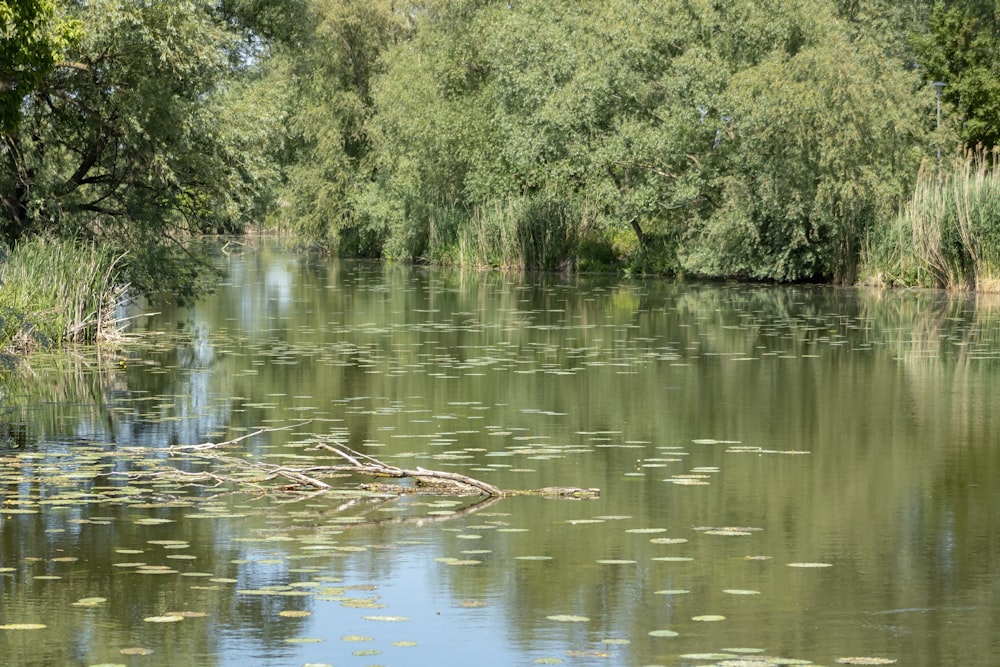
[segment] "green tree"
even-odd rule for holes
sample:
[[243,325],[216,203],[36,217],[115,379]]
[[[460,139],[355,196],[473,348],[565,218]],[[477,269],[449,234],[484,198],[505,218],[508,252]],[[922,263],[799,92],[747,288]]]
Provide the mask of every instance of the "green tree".
[[15,130],[21,116],[22,101],[38,87],[55,65],[61,51],[79,38],[79,24],[72,21],[58,20],[55,15],[55,8],[51,0],[0,0],[0,133],[7,133]]
[[956,116],[954,124],[960,138],[967,148],[983,147],[989,149],[1000,143],[1000,3],[976,0],[953,0],[949,2],[936,2],[931,11],[927,31],[913,38],[915,55],[927,84],[937,81],[947,83],[941,94],[944,102],[952,108]]
[[85,3],[65,2],[61,8],[84,28],[80,41],[66,50],[66,64],[52,70],[23,101],[24,116],[17,131],[2,134],[5,163],[0,174],[0,198],[5,212],[0,234],[9,245],[28,234],[95,237],[126,252],[132,283],[140,288],[153,288],[169,277],[189,283],[194,271],[181,244],[193,234],[241,228],[277,176],[273,166],[261,157],[270,137],[278,133],[281,119],[258,91],[238,83],[248,68],[239,34],[213,3],[181,0],[136,3],[129,0],[101,0]]
[[310,0],[307,10],[307,29],[298,40],[284,44],[267,80],[284,89],[288,114],[289,141],[280,215],[288,219],[306,237],[329,246],[341,244],[349,251],[376,254],[382,241],[369,239],[366,230],[359,224],[353,199],[371,177],[372,169],[368,159],[371,148],[368,124],[373,112],[371,82],[380,69],[382,52],[406,33],[408,20],[390,0]]
[[909,187],[920,158],[920,109],[915,76],[863,32],[854,32],[835,22],[829,5],[810,3],[784,12],[784,34],[775,34],[771,46],[749,62],[736,63],[722,103],[732,121],[732,139],[722,143],[726,162],[718,178],[723,198],[704,224],[694,227],[687,246],[685,263],[700,272],[715,275],[731,274],[782,281],[835,279],[850,282],[854,277],[862,244],[879,220],[889,217]]

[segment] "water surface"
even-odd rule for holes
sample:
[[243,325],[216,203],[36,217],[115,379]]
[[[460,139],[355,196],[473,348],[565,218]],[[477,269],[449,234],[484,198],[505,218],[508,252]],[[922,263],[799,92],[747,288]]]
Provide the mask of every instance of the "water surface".
[[[844,658],[882,658],[910,666],[995,665],[1000,647],[998,488],[1000,426],[994,397],[1000,377],[1000,304],[984,297],[952,297],[933,291],[885,293],[827,288],[620,282],[608,277],[498,274],[346,262],[305,257],[269,240],[216,252],[227,274],[216,293],[187,308],[164,303],[135,323],[138,340],[120,348],[66,350],[39,358],[3,387],[0,477],[0,627],[0,651],[11,665],[417,665],[706,665],[766,655],[829,666]],[[244,440],[226,451],[252,461],[307,465],[340,463],[314,446],[333,438],[394,465],[462,472],[504,488],[600,487],[601,499],[581,501],[519,497],[490,502],[445,496],[412,496],[391,500],[334,493],[292,499],[261,488],[186,486],[149,471],[208,469],[204,461],[167,452],[170,446],[224,441],[259,429],[291,426]],[[332,481],[355,490],[358,478]]]

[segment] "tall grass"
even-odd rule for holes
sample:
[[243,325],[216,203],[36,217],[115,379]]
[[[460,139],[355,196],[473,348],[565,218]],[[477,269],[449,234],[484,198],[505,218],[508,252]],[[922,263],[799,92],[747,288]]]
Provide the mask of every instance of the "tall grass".
[[462,227],[457,236],[457,260],[461,265],[515,269],[542,269],[551,270],[568,266],[576,260],[581,240],[587,237],[594,217],[578,205],[559,202],[541,197],[522,197],[494,203],[476,210]]
[[919,174],[912,198],[902,208],[896,218],[869,247],[863,261],[867,275],[876,277],[872,282],[909,286],[932,286],[955,290],[1000,291],[1000,173],[994,155],[976,151],[957,159],[943,170],[926,164]]
[[39,346],[57,345],[63,342],[92,342],[118,334],[115,318],[116,308],[126,289],[116,281],[116,270],[122,258],[115,256],[95,245],[87,245],[68,240],[33,238],[18,244],[0,260],[0,349],[10,352],[23,352]]

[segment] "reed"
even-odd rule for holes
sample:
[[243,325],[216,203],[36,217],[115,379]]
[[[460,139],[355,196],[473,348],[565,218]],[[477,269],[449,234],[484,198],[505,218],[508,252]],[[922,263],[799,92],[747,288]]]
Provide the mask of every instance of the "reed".
[[877,277],[873,283],[906,286],[934,286],[956,291],[1000,291],[1000,174],[994,154],[978,151],[959,157],[943,171],[925,164],[919,173],[912,197],[902,208],[895,219],[871,245],[864,260],[867,275]]
[[563,203],[541,196],[513,198],[487,205],[474,211],[457,234],[457,260],[461,265],[510,269],[539,269],[552,270],[571,264],[577,257],[581,240],[589,234],[592,217],[585,208],[573,203]]
[[116,309],[127,288],[117,281],[117,270],[124,256],[116,256],[94,244],[84,244],[68,240],[55,240],[38,237],[21,242],[0,260],[0,348],[10,351],[23,352],[39,346],[47,347],[65,342],[92,342],[118,335]]

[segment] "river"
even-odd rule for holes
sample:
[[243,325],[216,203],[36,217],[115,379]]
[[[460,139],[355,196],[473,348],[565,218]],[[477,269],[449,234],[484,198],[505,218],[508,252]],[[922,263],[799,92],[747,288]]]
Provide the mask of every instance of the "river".
[[[606,276],[495,273],[321,259],[297,253],[276,239],[253,239],[214,248],[225,277],[213,294],[185,307],[166,300],[135,320],[127,344],[42,353],[0,389],[0,652],[7,665],[279,665],[715,665],[816,664],[991,665],[1000,660],[1000,483],[1000,299],[935,292],[628,281]],[[304,467],[344,463],[317,444],[338,442],[392,465],[459,472],[507,489],[573,486],[600,488],[600,499],[578,500],[523,496],[495,500],[422,494],[391,498],[357,492],[359,477],[332,477],[333,492],[291,495],[257,480],[241,485],[197,476],[213,466],[184,445],[221,442],[270,428],[218,451],[251,462]]]

